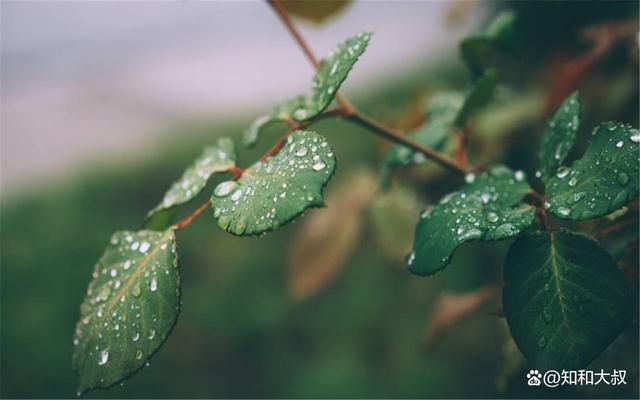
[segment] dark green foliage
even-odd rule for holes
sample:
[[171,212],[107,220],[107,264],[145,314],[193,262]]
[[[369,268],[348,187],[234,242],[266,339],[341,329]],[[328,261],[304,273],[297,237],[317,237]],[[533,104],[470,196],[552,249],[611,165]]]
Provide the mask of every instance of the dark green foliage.
[[632,314],[629,287],[611,256],[593,240],[566,230],[553,232],[538,232],[525,235],[515,241],[508,253],[505,262],[503,300],[504,311],[513,338],[533,369],[575,370],[583,368],[607,348],[629,323]]

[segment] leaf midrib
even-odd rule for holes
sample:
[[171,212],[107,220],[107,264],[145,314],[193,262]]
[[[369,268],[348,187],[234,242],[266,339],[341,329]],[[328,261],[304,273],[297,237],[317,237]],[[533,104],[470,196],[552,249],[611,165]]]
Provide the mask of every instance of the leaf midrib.
[[157,254],[161,246],[166,240],[168,235],[172,234],[173,230],[169,228],[157,243],[153,250],[143,258],[139,268],[131,273],[127,281],[114,295],[110,300],[105,303],[103,311],[103,316],[98,318],[90,332],[87,342],[95,337],[97,330],[101,325],[101,323],[107,316],[111,315],[111,312],[115,306],[119,303],[121,297],[124,295],[135,279],[139,278],[140,275],[146,268],[149,263],[149,260]]

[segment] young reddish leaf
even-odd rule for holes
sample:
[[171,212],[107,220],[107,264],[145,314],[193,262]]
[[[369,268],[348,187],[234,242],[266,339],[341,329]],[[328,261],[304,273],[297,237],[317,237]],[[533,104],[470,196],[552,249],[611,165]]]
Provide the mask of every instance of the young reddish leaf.
[[329,284],[341,270],[352,251],[359,241],[362,230],[364,209],[370,201],[377,187],[375,179],[370,172],[361,171],[348,179],[327,196],[327,202],[328,208],[320,210],[305,220],[300,230],[296,235],[289,254],[287,266],[287,274],[289,290],[293,297],[299,300],[313,296]]

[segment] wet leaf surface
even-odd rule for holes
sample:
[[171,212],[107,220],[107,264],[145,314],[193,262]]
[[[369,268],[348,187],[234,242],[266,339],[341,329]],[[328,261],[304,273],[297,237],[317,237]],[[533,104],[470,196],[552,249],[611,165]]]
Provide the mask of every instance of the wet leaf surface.
[[520,202],[530,188],[522,171],[514,172],[503,166],[497,166],[479,176],[469,174],[465,179],[466,183],[459,191],[448,194],[436,205],[427,209],[422,213],[416,228],[413,250],[408,256],[407,263],[410,271],[418,275],[429,275],[444,269],[449,263],[455,249],[462,243],[474,240],[500,240],[514,237],[533,223],[534,217],[534,208]]
[[569,231],[562,230],[555,232],[538,232],[525,235],[516,240],[510,249],[505,260],[503,302],[505,315],[514,339],[532,368],[543,370],[575,370],[583,368],[605,350],[630,322],[632,301],[627,283],[610,255],[593,240]]
[[312,131],[295,131],[288,138],[286,143],[278,153],[249,167],[238,181],[226,181],[217,185],[211,198],[211,204],[220,228],[236,235],[256,235],[276,229],[292,220],[310,207],[318,207],[323,205],[322,192],[335,170],[336,162],[332,149],[323,137]]
[[638,173],[640,149],[640,135],[639,130],[618,122],[605,122],[594,129],[590,143],[582,158],[574,162],[571,167],[560,167],[554,176],[547,182],[545,207],[556,216],[563,219],[578,220],[587,220],[608,214],[620,208],[638,196],[639,175]]
[[164,232],[148,231],[129,232],[121,231],[115,233],[101,258],[96,265],[84,301],[81,306],[80,319],[76,327],[74,338],[73,366],[79,375],[79,394],[95,388],[107,388],[129,377],[143,366],[165,341],[176,321],[180,305],[180,277],[177,265],[175,234],[171,229]]

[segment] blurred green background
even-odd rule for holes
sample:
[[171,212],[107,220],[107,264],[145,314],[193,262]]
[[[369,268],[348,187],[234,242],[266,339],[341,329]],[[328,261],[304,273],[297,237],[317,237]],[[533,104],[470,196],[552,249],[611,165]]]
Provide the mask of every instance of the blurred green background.
[[[450,267],[430,279],[412,276],[404,269],[402,233],[410,240],[419,210],[458,184],[431,165],[401,171],[393,177],[394,187],[415,191],[417,209],[390,206],[391,210],[378,210],[378,223],[365,211],[363,231],[344,268],[328,286],[304,301],[294,300],[287,288],[287,254],[305,219],[323,210],[313,210],[296,223],[261,238],[239,238],[220,232],[210,211],[178,235],[184,306],[172,335],[150,364],[122,386],[91,393],[89,397],[528,397],[638,397],[638,329],[637,320],[589,369],[626,369],[628,386],[548,390],[527,388],[525,378],[528,369],[511,341],[498,305],[494,301],[450,329],[432,349],[424,347],[425,332],[433,304],[442,292],[463,293],[500,280],[501,264],[509,242],[465,245],[457,252]],[[1,393],[3,397],[73,397],[76,391],[76,376],[71,369],[72,335],[92,268],[114,230],[137,229],[142,218],[201,149],[222,134],[238,137],[256,115],[230,120],[195,121],[167,127],[163,140],[147,147],[135,160],[113,156],[112,162],[95,163],[72,175],[1,199]],[[549,65],[560,53],[570,58],[589,48],[576,34],[586,25],[618,19],[637,19],[637,2],[520,2],[505,5],[520,12],[521,51],[509,60],[501,78],[508,87],[477,119],[477,135],[471,143],[472,159],[483,163],[500,161],[534,175],[536,146],[545,118],[543,105],[552,83]],[[602,120],[620,119],[638,126],[637,40],[630,45],[618,45],[600,59],[579,84],[584,103],[581,149],[589,129]],[[412,72],[380,86],[354,93],[352,101],[372,116],[397,126],[408,123],[407,109],[424,94],[443,87],[464,88],[469,78],[463,64],[456,58],[412,67]],[[340,166],[328,192],[360,167],[378,172],[385,146],[361,128],[342,121],[326,121],[313,126],[332,143]],[[247,165],[265,151],[280,133],[282,127],[270,130],[256,150],[240,150],[240,165]],[[380,225],[400,234],[395,245],[381,230]],[[208,194],[179,210],[184,215]],[[493,12],[505,3],[478,5]]]

